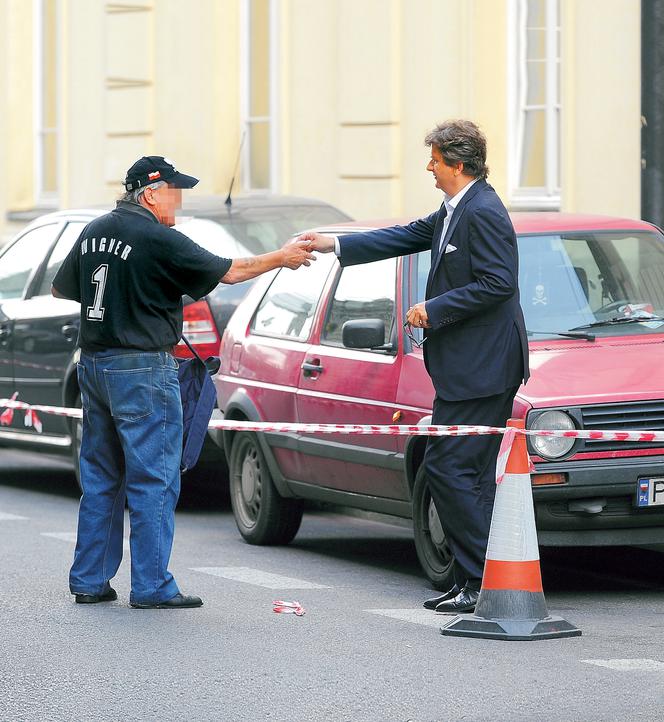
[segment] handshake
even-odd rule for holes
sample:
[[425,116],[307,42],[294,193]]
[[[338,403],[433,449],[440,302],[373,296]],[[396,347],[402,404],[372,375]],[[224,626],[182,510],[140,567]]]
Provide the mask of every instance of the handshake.
[[311,232],[305,233],[285,243],[280,252],[282,255],[282,266],[292,269],[297,269],[302,265],[309,266],[311,261],[315,260],[314,251],[325,253],[330,252],[334,250],[335,241],[334,237]]

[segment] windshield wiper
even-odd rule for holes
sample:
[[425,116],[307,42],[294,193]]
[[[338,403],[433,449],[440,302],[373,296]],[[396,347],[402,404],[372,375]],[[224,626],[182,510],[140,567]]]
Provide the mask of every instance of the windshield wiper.
[[527,330],[527,336],[536,335],[553,335],[577,339],[577,338],[592,341],[596,338],[594,334],[585,333],[581,331],[575,333],[575,329],[571,329],[567,332],[551,331],[547,331]]
[[604,320],[600,320],[586,324],[580,325],[569,330],[570,333],[578,330],[608,325],[614,325],[628,323],[645,323],[653,321],[657,321],[664,322],[664,317],[658,316],[631,316],[627,317],[616,317]]

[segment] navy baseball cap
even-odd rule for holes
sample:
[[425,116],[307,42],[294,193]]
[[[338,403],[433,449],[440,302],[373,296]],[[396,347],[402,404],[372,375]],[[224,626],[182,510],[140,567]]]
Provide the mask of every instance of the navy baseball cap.
[[143,156],[131,166],[127,172],[124,184],[127,191],[132,191],[155,182],[163,181],[176,188],[188,189],[193,187],[199,182],[197,178],[178,172],[170,159],[159,156]]

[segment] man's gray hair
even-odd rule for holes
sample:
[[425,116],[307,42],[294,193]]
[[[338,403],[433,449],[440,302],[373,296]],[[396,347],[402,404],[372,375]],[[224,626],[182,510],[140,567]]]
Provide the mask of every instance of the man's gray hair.
[[470,120],[459,120],[448,120],[438,125],[426,135],[424,143],[428,146],[435,146],[441,154],[446,165],[452,166],[458,163],[464,163],[463,173],[478,179],[485,179],[490,171],[486,163],[486,138],[478,126]]
[[148,188],[155,190],[162,186],[168,184],[164,181],[156,181],[156,182],[140,187],[131,191],[126,191],[120,200],[140,204],[140,197],[144,192]]

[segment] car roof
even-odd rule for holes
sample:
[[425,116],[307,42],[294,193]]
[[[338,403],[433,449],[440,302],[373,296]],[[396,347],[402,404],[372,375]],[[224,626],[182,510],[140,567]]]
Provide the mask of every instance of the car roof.
[[[349,216],[325,201],[317,199],[295,196],[257,193],[233,198],[230,206],[225,205],[225,196],[196,196],[185,199],[182,210],[184,215],[193,213],[201,217],[209,216],[214,217],[221,213],[230,215],[256,208],[281,208],[286,209],[292,207],[325,207],[334,208],[340,215],[350,219]],[[80,219],[88,221],[107,212],[112,208],[110,204],[98,207],[87,207],[56,211],[42,215],[32,221],[31,225],[63,220]]]
[[[533,212],[510,212],[510,217],[518,234],[524,234],[600,230],[639,230],[652,231],[657,227],[645,221],[618,217],[598,215],[531,211]],[[358,232],[365,230],[388,227],[397,224],[404,225],[411,222],[413,217],[356,221],[334,225],[337,232]]]

